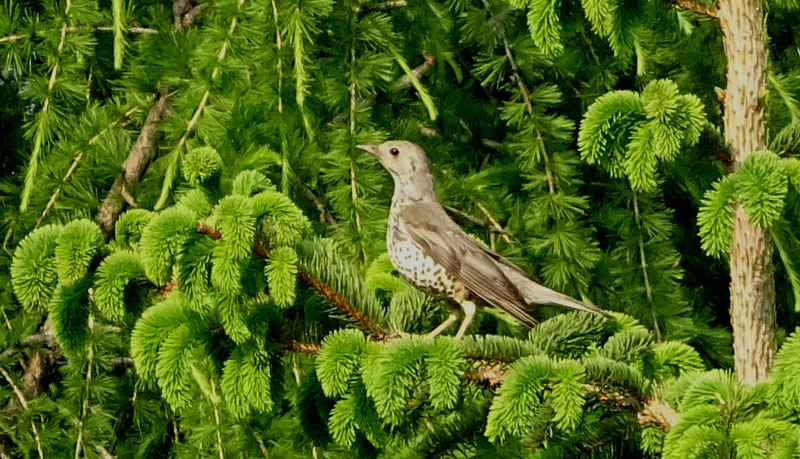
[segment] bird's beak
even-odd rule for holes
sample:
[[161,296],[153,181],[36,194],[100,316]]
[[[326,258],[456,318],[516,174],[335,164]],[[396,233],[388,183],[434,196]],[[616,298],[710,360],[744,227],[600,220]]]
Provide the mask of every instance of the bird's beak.
[[360,149],[369,153],[375,156],[377,156],[377,148],[379,148],[375,145],[356,145],[356,148]]

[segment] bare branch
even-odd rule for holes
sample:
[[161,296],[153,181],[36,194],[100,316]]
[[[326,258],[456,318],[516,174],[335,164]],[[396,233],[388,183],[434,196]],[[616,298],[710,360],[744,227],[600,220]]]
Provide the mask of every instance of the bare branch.
[[[413,69],[412,68],[412,73],[418,80],[425,76],[433,68],[435,61],[435,57],[430,55],[424,54],[425,61],[421,64]],[[401,78],[396,81],[390,86],[390,90],[397,91],[408,88],[413,84],[410,76],[404,74]]]
[[9,348],[0,353],[0,362],[14,355],[22,350],[22,348],[39,344],[43,344],[47,347],[53,347],[55,344],[55,336],[51,333],[40,332],[36,334],[28,336],[20,341],[19,345],[14,347]]
[[98,211],[96,219],[107,238],[112,233],[116,221],[124,206],[126,193],[129,193],[138,181],[155,152],[154,143],[157,132],[158,125],[170,111],[168,96],[160,94],[150,110],[138,137],[122,166],[123,172],[119,174]]
[[462,211],[454,207],[446,205],[443,205],[446,211],[452,214],[456,215],[465,219],[475,224],[483,227],[487,227],[490,231],[495,232],[507,237],[511,237],[511,234],[500,226],[489,225],[484,221],[468,213]]
[[478,207],[491,222],[495,230],[502,235],[502,238],[508,243],[512,243],[509,237],[509,233],[505,230],[482,203],[476,201],[476,204]]

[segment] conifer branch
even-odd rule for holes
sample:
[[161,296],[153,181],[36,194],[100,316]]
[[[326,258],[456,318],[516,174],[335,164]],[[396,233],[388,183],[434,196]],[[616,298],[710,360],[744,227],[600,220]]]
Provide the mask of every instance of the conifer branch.
[[159,124],[170,111],[168,96],[160,93],[155,103],[151,108],[137,139],[122,166],[123,171],[118,175],[99,209],[95,218],[106,236],[109,237],[123,208],[125,200],[125,193],[130,191],[136,184],[146,168],[154,153],[154,144]]
[[10,375],[6,372],[4,368],[0,367],[0,374],[2,374],[8,382],[23,409],[27,411],[28,407],[27,401],[21,390],[19,388],[14,382]]
[[214,378],[210,378],[210,382],[212,397],[215,397],[212,401],[214,416],[216,435],[218,454],[219,459],[224,459],[223,445],[220,428],[220,416],[219,411],[216,400],[218,399],[216,393]]
[[[113,31],[113,26],[99,26],[95,27],[87,26],[74,26],[72,27],[66,27],[66,32],[86,32],[101,31],[106,32]],[[37,33],[32,33],[30,34],[17,34],[0,37],[0,43],[14,42],[19,40],[32,38],[41,34]],[[130,27],[125,29],[127,32],[137,34],[157,34],[160,32],[155,29],[143,27]]]
[[449,205],[443,205],[446,211],[450,213],[458,216],[472,223],[482,227],[486,228],[493,233],[498,233],[505,236],[512,236],[508,231],[501,227],[496,227],[493,225],[488,224],[484,221],[468,213]]
[[269,458],[269,453],[265,445],[263,440],[259,434],[258,432],[253,432],[253,435],[258,445],[261,452],[265,458]]
[[311,342],[304,342],[292,341],[291,346],[290,344],[290,349],[294,351],[299,352],[310,354],[317,354],[322,344]]
[[691,11],[711,17],[717,20],[718,16],[718,8],[713,7],[700,4],[691,0],[663,0],[668,4],[676,6],[685,10]]
[[[356,55],[355,45],[351,40],[350,47],[350,59],[349,63],[350,67],[349,104],[349,136],[352,151],[355,144],[354,135],[355,137],[356,123],[355,115],[356,109],[356,79],[355,75]],[[351,196],[353,207],[353,211],[355,218],[356,228],[359,233],[361,232],[361,223],[360,216],[356,208],[356,203],[358,196],[357,191],[355,170],[352,158],[349,165]],[[362,253],[366,261],[366,253],[362,244]]]
[[[679,414],[663,400],[658,397],[642,398],[603,386],[587,383],[583,386],[588,395],[593,395],[600,402],[613,408],[633,411],[637,413],[639,425],[652,424],[661,430],[667,432],[679,421]],[[505,364],[493,362],[479,366],[476,370],[464,373],[462,379],[486,385],[490,387],[496,387],[500,385],[508,372],[508,368]]]
[[14,35],[11,35],[3,37],[0,37],[0,43],[11,42],[30,37],[30,34],[18,34]]
[[298,277],[304,282],[313,288],[319,293],[342,310],[349,316],[370,332],[374,336],[379,339],[387,335],[379,324],[375,323],[371,318],[365,315],[346,298],[341,295],[329,285],[305,271],[298,269]]
[[[352,303],[349,299],[344,297],[332,287],[320,279],[301,269],[298,269],[298,278],[302,281],[307,284],[340,309],[372,334],[376,339],[381,339],[387,335],[386,331],[377,323],[367,316]],[[207,235],[213,239],[219,239],[223,236],[220,231],[207,223],[202,222],[198,224],[197,231]],[[264,259],[269,258],[270,252],[260,241],[255,241],[252,246],[252,251],[259,257]]]
[[35,345],[42,344],[49,348],[55,346],[55,336],[51,333],[42,332],[28,336],[21,340],[18,346],[13,346],[0,353],[0,362],[14,355],[22,350],[22,348]]
[[[23,187],[20,206],[20,211],[26,211],[30,202],[30,196],[32,192],[36,175],[38,168],[39,157],[45,137],[44,128],[41,121],[36,124],[34,135],[34,143],[28,167],[23,183]],[[66,0],[66,4],[64,12],[64,22],[62,25],[59,43],[57,47],[56,60],[52,67],[47,87],[47,94],[42,105],[41,114],[45,117],[50,108],[52,92],[56,82],[60,64],[58,57],[61,53],[65,45],[68,26],[66,20],[72,5],[71,0]]]
[[[639,210],[637,192],[632,189],[633,197],[633,203],[635,223],[639,228],[639,236],[638,245],[640,258],[640,262],[643,275],[643,281],[645,285],[646,296],[649,304],[652,306],[652,288],[649,279],[647,267],[648,267],[645,254],[644,242],[644,238],[643,234],[644,230],[641,220]],[[657,319],[655,309],[651,308],[651,313],[653,320],[654,331],[657,343],[661,341],[661,334]]]
[[[0,367],[0,372],[8,382],[23,409],[26,411],[29,409],[26,398],[20,389],[14,382],[10,375],[6,372],[4,368]],[[30,423],[34,436],[37,447],[37,451],[40,459],[44,459],[44,456],[39,433],[33,419],[31,417]]]
[[[509,41],[502,26],[498,22],[497,32],[503,43],[505,55],[512,69],[512,75],[511,79],[516,83],[519,89],[527,112],[529,116],[533,116],[533,106],[530,97],[530,93],[523,80],[516,60],[513,55]],[[541,131],[535,126],[533,126],[534,134],[542,156],[545,169],[545,173],[550,195],[555,195],[555,188],[553,175],[549,163],[549,157],[546,150]],[[489,14],[494,20],[489,0],[482,0],[484,7]]]
[[[63,186],[69,179],[75,170],[78,164],[84,156],[84,151],[80,151],[74,158],[67,171],[61,181],[61,183],[56,189],[49,199],[42,213],[37,220],[34,229],[38,228],[43,220],[49,212],[57,199],[61,191]],[[135,111],[139,110],[139,106],[134,106],[99,132],[88,141],[87,145],[92,145],[98,140],[107,132],[118,124],[124,119],[126,119],[132,115]]]
[[305,184],[300,181],[295,175],[293,175],[304,194],[313,202],[319,214],[320,223],[336,224],[336,219],[328,211],[325,206],[323,202],[314,193],[312,189]]
[[281,57],[282,47],[282,40],[279,19],[279,13],[276,2],[275,0],[271,0],[271,6],[272,8],[276,31],[276,43],[277,53],[276,60],[277,82],[277,96],[278,102],[277,106],[279,114],[283,114],[282,87],[282,61]]
[[368,6],[364,9],[371,10],[385,10],[389,9],[402,7],[407,6],[407,0],[387,0],[389,1],[379,2]]
[[[88,412],[89,397],[90,391],[90,386],[92,381],[93,373],[94,349],[90,343],[86,347],[87,370],[81,406],[81,412],[80,419],[76,420],[76,422],[78,429],[78,436],[76,442],[74,458],[79,459],[82,447],[82,441],[84,430],[84,422]],[[88,328],[92,334],[94,327],[94,317],[90,313],[88,320]]]
[[[172,159],[162,185],[161,193],[158,200],[154,206],[157,210],[163,207],[174,179],[174,172],[177,165],[178,156],[175,153],[183,148],[189,136],[193,131],[208,102],[211,90],[210,84],[203,94],[188,124],[178,142],[172,154]],[[238,23],[238,16],[233,16],[226,35],[217,55],[217,65],[213,68],[211,76],[211,81],[215,80],[218,76],[220,71],[220,64],[225,57],[230,43],[230,39],[237,27]],[[237,6],[240,7],[246,0],[238,0]]]
[[499,223],[483,204],[477,201],[476,202],[477,206],[491,222],[493,227],[501,236],[507,243],[511,243],[509,236],[509,234]]
[[109,453],[108,450],[101,445],[96,445],[96,448],[100,454],[101,458],[104,459],[114,459],[114,456]]

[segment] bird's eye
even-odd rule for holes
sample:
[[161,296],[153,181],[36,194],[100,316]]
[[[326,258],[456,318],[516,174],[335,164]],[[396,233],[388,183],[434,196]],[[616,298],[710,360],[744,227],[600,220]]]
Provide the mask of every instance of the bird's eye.
[[399,155],[399,151],[398,148],[391,148],[390,153],[392,156],[396,156]]

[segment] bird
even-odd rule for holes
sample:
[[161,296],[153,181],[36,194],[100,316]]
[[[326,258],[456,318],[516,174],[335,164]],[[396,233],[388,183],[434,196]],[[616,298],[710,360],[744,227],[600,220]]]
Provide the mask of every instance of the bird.
[[[609,313],[591,305],[586,304],[531,280],[521,269],[505,258],[476,241],[452,220],[441,205],[434,187],[434,180],[426,154],[420,146],[406,140],[392,140],[376,145],[356,145],[356,148],[372,154],[393,177],[394,189],[389,213],[386,240],[388,254],[394,268],[402,277],[421,290],[434,296],[447,298],[461,306],[464,316],[455,337],[461,339],[476,314],[476,301],[485,303],[508,313],[522,323],[532,328],[538,323],[531,311],[537,306],[553,305],[610,317]],[[459,318],[454,310],[446,320],[425,336],[431,339],[447,329]]]

